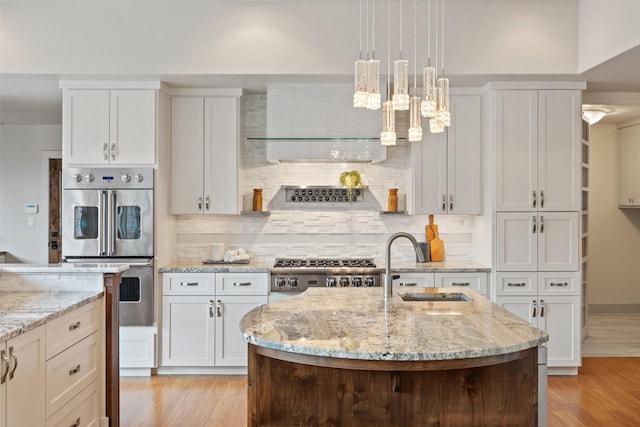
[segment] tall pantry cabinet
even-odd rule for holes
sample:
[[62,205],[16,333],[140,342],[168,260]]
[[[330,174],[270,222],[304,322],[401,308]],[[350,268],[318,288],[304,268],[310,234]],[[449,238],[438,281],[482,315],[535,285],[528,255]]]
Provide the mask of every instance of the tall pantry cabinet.
[[580,236],[581,180],[581,89],[585,89],[583,83],[561,84],[522,84],[516,87],[498,84],[490,94],[493,113],[491,120],[494,144],[494,240],[494,294],[496,303],[549,333],[550,338],[547,344],[549,373],[576,374],[581,362],[581,267]]

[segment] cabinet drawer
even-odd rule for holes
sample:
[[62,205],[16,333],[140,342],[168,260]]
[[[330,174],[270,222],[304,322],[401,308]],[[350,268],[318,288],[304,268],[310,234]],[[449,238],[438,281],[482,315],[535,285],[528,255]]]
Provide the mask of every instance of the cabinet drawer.
[[216,273],[216,295],[268,295],[269,273]]
[[[393,279],[393,290],[402,290],[403,288],[420,287],[433,287],[435,282],[434,275],[433,273],[400,273],[398,279]],[[396,276],[399,274],[394,274],[391,276]]]
[[203,274],[167,274],[165,273],[163,277],[163,294],[168,295],[213,295],[215,292],[215,273]]
[[46,365],[46,417],[50,416],[60,409],[84,388],[99,377],[100,346],[98,340],[99,334],[92,334],[77,344],[49,360]]
[[538,293],[541,295],[577,295],[579,291],[580,277],[580,273],[578,272],[567,273],[559,272],[538,272]]
[[501,273],[496,273],[496,293],[498,296],[503,295],[537,295],[537,273],[533,272],[515,272],[507,273],[503,272]]
[[48,360],[94,332],[99,328],[102,317],[101,302],[101,301],[95,301],[69,313],[51,321],[46,324],[47,343],[46,344],[46,359]]
[[468,289],[472,290],[486,296],[487,286],[486,273],[435,273],[435,283],[437,287]]
[[100,404],[99,381],[95,381],[83,390],[61,409],[46,420],[46,427],[98,427],[100,415]]

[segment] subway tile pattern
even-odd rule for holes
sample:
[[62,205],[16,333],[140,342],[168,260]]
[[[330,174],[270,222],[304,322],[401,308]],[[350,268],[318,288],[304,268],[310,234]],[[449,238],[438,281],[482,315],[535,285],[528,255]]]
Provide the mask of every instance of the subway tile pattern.
[[[267,137],[267,94],[248,94],[242,99],[243,125],[241,143],[241,189],[243,196],[243,210],[250,210],[253,188],[263,188],[263,209],[270,212],[269,216],[216,215],[179,216],[177,220],[177,261],[208,259],[208,243],[225,243],[228,248],[241,247],[249,251],[256,261],[270,262],[274,257],[287,256],[346,256],[383,258],[385,242],[391,234],[400,231],[410,232],[420,241],[425,241],[425,226],[428,222],[427,215],[380,214],[386,209],[388,188],[399,188],[399,209],[404,211],[410,184],[410,147],[406,141],[387,149],[387,161],[378,164],[356,163],[291,163],[271,164],[266,161],[266,143],[262,141],[246,141],[250,137]],[[309,136],[341,136],[356,122],[358,131],[370,134],[372,125],[379,132],[381,113],[340,107],[331,104],[344,104],[345,92],[351,101],[351,85],[329,84],[325,85],[278,85],[269,87],[270,99],[297,100],[300,109],[272,109],[270,113],[284,119],[298,118],[291,123],[283,126],[289,129],[303,122],[305,115],[321,116],[333,122],[336,114],[346,114],[340,129],[315,129],[310,125],[304,128]],[[340,173],[358,169],[366,186],[363,202],[354,203],[287,203],[283,186],[310,185],[339,185]],[[441,238],[445,243],[446,259],[453,261],[471,261],[473,216],[436,216]],[[407,240],[401,239],[394,242],[393,259],[413,259],[415,253]]]

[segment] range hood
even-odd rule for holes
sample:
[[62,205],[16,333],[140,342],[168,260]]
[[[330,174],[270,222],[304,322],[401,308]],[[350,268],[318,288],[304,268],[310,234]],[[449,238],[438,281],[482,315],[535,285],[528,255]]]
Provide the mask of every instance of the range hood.
[[291,162],[357,162],[372,163],[384,161],[386,157],[386,147],[381,144],[379,138],[331,138],[266,138],[266,155],[267,161],[272,163]]
[[382,145],[378,136],[380,132],[380,113],[353,108],[353,85],[342,83],[280,83],[267,86],[267,105],[266,138],[250,138],[254,140],[266,140],[266,160],[272,163],[291,162],[380,162],[386,160],[387,148]]

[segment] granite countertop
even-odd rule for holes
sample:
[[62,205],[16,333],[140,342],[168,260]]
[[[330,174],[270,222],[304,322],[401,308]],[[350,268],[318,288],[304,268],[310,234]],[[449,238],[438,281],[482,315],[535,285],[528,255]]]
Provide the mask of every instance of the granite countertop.
[[103,295],[103,291],[66,292],[0,292],[0,343],[37,327],[68,312],[98,299]]
[[242,272],[265,273],[269,273],[273,263],[257,262],[252,260],[248,263],[240,264],[241,263],[229,264],[203,264],[203,261],[185,261],[175,262],[160,268],[158,272],[165,273],[207,273],[230,272]]
[[[396,272],[470,272],[490,272],[491,268],[481,264],[471,261],[449,261],[437,262],[419,263],[411,261],[407,262],[391,260],[391,271]],[[376,259],[375,261],[377,266],[383,269],[385,268],[385,261]]]
[[119,273],[129,269],[129,265],[125,263],[60,263],[56,264],[0,264],[0,273],[43,273],[50,274],[79,273]]
[[[476,293],[465,289],[464,293],[472,298],[472,302],[448,302],[402,301],[397,291],[385,304],[382,288],[312,288],[290,299],[260,306],[243,317],[240,327],[246,341],[258,346],[300,354],[347,359],[405,361],[462,359],[506,354],[538,346],[548,340],[547,334]],[[447,288],[423,288],[415,292],[454,292]]]

